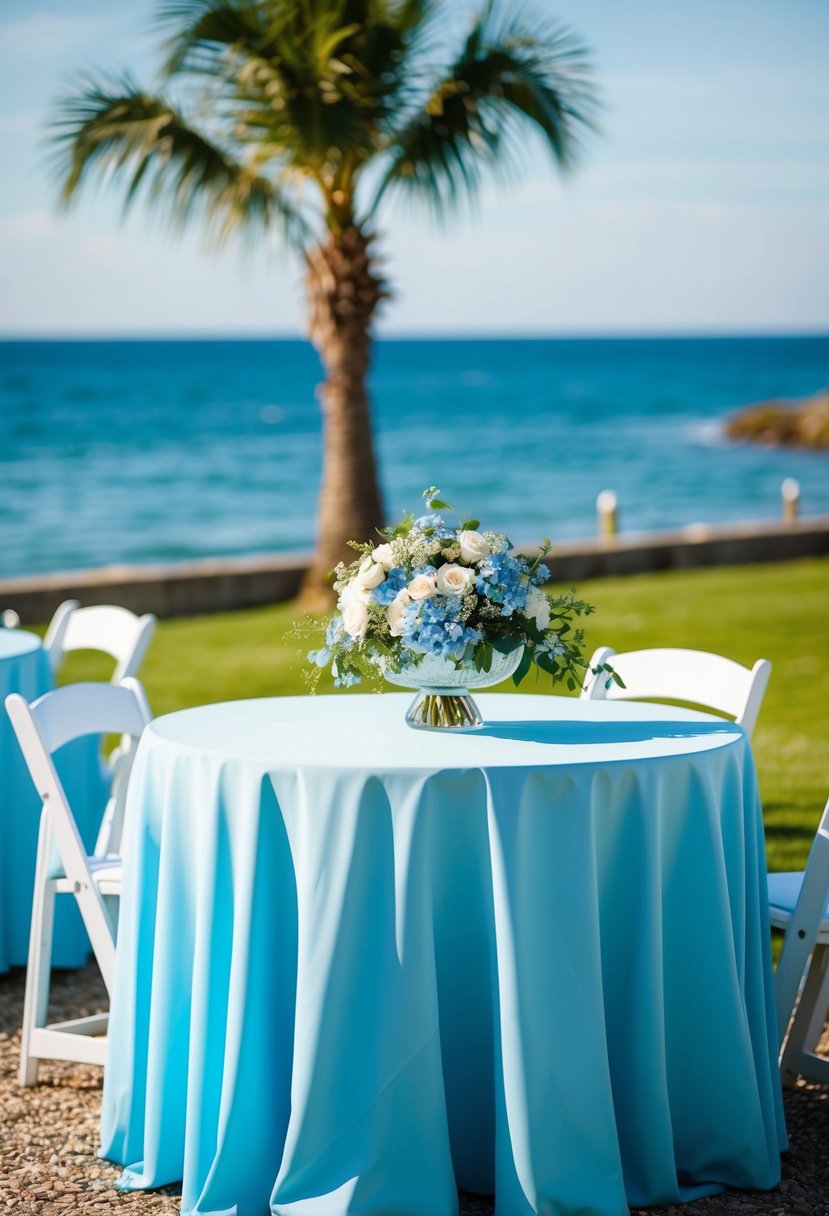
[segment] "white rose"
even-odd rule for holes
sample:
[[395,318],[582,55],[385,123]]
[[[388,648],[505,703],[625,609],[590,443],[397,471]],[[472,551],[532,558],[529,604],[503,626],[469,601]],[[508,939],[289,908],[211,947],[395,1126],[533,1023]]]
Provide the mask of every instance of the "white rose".
[[388,543],[384,543],[373,550],[371,556],[373,561],[381,567],[384,571],[388,571],[396,565],[396,559],[392,545]]
[[369,615],[367,605],[359,600],[354,599],[345,606],[342,613],[344,628],[350,637],[357,639],[364,637],[368,626]]
[[369,590],[355,578],[342,589],[339,596],[339,605],[342,611],[352,603],[357,602],[366,604],[370,597]]
[[375,563],[371,556],[366,556],[362,561],[355,579],[359,585],[368,590],[375,588],[384,580],[385,576],[384,571],[382,566]]
[[430,598],[435,594],[436,586],[436,580],[434,575],[420,574],[411,580],[406,589],[411,599],[418,601]]
[[460,551],[461,559],[470,564],[478,562],[490,556],[491,552],[490,546],[480,533],[476,531],[465,530],[459,533]]
[[523,612],[526,617],[533,620],[540,631],[546,629],[550,622],[551,614],[549,601],[546,595],[534,585],[528,589],[527,597]]
[[387,608],[387,618],[390,628],[391,637],[402,637],[405,627],[405,609],[410,602],[410,597],[406,589],[402,589]]
[[454,564],[446,564],[437,571],[436,586],[438,592],[445,595],[461,596],[467,593],[473,585],[475,580],[475,574],[471,569]]

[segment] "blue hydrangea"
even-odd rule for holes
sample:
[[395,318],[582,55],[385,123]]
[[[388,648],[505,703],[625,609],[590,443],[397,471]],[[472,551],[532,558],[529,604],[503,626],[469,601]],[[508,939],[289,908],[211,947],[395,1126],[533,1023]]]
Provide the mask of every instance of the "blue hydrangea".
[[446,621],[456,620],[459,616],[463,605],[458,597],[437,595],[415,604],[416,614],[413,615],[421,626],[436,624],[442,624]]
[[407,577],[402,567],[394,567],[388,572],[384,581],[373,589],[372,595],[375,602],[381,605],[387,606],[393,602],[397,595],[407,584]]
[[481,632],[467,626],[458,619],[462,606],[457,597],[437,596],[408,606],[404,614],[405,624],[403,644],[416,653],[432,654],[454,659],[461,659],[468,644],[481,641]]
[[447,527],[442,517],[436,513],[429,513],[415,519],[412,526],[413,529],[421,532],[428,532],[432,535],[440,539],[452,537],[456,534]]
[[332,616],[327,625],[325,638],[326,646],[333,648],[345,637],[345,629],[343,619],[341,613],[337,613]]
[[524,570],[520,561],[509,553],[494,553],[481,563],[476,583],[476,589],[479,595],[486,596],[492,603],[500,605],[502,616],[510,616],[525,605],[527,594],[527,583],[522,581]]
[[361,678],[356,672],[346,671],[336,676],[333,683],[337,687],[350,687],[361,683]]
[[547,582],[551,577],[551,573],[547,565],[542,562],[540,562],[534,571],[531,577],[531,582],[537,586]]

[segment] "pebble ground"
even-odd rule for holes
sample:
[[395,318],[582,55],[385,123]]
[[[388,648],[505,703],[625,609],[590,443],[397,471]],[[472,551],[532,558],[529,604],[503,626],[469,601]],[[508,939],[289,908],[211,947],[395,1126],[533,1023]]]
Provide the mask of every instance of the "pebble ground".
[[[123,1195],[114,1189],[120,1169],[96,1158],[101,1091],[101,1069],[51,1062],[41,1065],[41,1084],[22,1091],[16,1083],[24,973],[18,969],[0,978],[0,1216],[47,1216],[51,1214],[169,1216],[179,1212],[179,1198],[174,1190]],[[783,1159],[783,1179],[776,1191],[765,1193],[728,1192],[690,1204],[648,1209],[649,1216],[707,1216],[712,1213],[741,1213],[745,1216],[829,1216],[829,1087],[800,1085],[785,1097],[790,1149]],[[93,966],[77,972],[55,974],[53,982],[53,1018],[90,1015],[103,1007],[105,997],[99,974]],[[492,1201],[478,1196],[460,1195],[460,1216],[493,1216]]]

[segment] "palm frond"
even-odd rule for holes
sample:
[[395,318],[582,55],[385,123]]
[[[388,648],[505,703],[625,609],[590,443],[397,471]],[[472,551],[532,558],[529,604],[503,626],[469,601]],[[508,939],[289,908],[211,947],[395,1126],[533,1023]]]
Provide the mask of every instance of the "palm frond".
[[486,172],[503,173],[517,167],[526,146],[526,131],[531,128],[541,137],[560,169],[567,170],[575,163],[586,135],[595,129],[596,103],[588,54],[582,44],[564,28],[532,20],[525,14],[509,14],[506,6],[489,3],[477,17],[456,61],[433,87],[423,105],[389,136],[390,162],[380,184],[374,207],[389,188],[403,189],[428,201],[438,213],[451,209],[462,197],[473,198]]
[[169,75],[184,71],[214,74],[229,51],[265,61],[278,54],[281,33],[295,21],[295,6],[287,3],[263,5],[254,0],[169,0],[160,7],[159,24],[170,31],[165,72]]
[[168,100],[142,92],[129,76],[115,81],[87,81],[63,102],[61,118],[54,125],[55,170],[61,186],[61,200],[68,205],[77,195],[94,168],[123,181],[125,210],[143,193],[155,202],[166,202],[170,219],[181,227],[198,211],[221,240],[240,227],[265,228],[278,223],[291,243],[301,243],[304,235],[301,210],[280,183],[265,177],[251,164],[242,162],[194,126]]
[[296,169],[306,168],[319,178],[330,169],[331,151],[349,152],[358,164],[372,157],[385,140],[385,130],[401,107],[401,96],[409,87],[406,68],[407,55],[432,12],[437,0],[269,0],[166,0],[160,15],[170,33],[166,74],[186,73],[203,77],[215,92],[217,79],[222,81],[228,106],[240,106],[244,126],[254,131],[258,140],[281,148]]

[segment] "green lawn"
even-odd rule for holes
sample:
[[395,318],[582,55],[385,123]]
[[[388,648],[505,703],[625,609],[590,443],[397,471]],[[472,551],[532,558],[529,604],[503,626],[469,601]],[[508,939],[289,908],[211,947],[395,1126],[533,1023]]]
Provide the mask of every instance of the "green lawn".
[[[582,583],[577,590],[598,609],[588,621],[588,649],[605,642],[620,650],[667,644],[720,652],[750,666],[759,656],[772,660],[773,671],[754,740],[766,816],[770,869],[801,868],[829,789],[829,558],[788,563],[644,575]],[[141,673],[155,714],[203,702],[304,692],[304,656],[312,641],[292,635],[296,617],[292,604],[234,613],[161,622]],[[106,677],[108,671],[97,656],[78,654],[67,664],[66,679]],[[547,684],[530,675],[520,690],[546,692]],[[327,692],[331,681],[326,678],[319,687]]]

